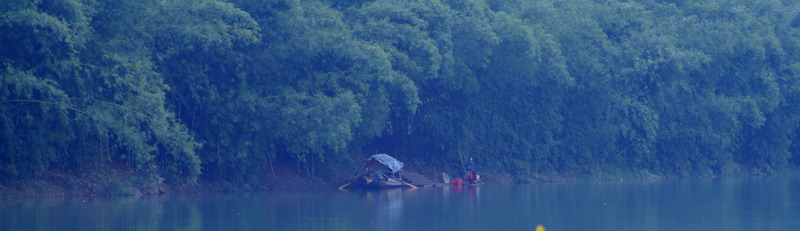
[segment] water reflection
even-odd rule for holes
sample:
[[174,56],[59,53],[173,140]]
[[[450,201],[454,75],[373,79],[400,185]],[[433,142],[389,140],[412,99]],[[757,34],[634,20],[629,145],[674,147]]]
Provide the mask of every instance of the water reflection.
[[364,191],[366,203],[366,207],[365,209],[370,216],[375,218],[370,222],[373,230],[402,230],[403,210],[403,197],[404,189],[400,188],[395,189],[379,190],[374,190]]
[[344,191],[200,195],[127,198],[93,198],[0,200],[0,230],[264,230],[460,230],[534,230],[537,224],[543,224],[550,230],[800,230],[800,179],[723,180],[699,180],[656,182],[638,182],[511,185],[496,185],[420,188],[415,190],[399,189],[376,191]]

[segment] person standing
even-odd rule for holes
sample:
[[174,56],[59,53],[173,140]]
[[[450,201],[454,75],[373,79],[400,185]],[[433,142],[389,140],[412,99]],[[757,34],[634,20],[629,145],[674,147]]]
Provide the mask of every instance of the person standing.
[[478,178],[475,172],[475,162],[474,157],[469,157],[469,159],[467,163],[467,171],[465,179],[469,182],[474,183],[476,183]]

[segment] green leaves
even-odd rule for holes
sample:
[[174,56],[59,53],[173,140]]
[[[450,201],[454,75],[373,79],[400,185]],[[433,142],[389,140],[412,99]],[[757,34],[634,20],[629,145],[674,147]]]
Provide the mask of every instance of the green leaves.
[[194,182],[199,177],[243,181],[258,180],[269,161],[294,166],[297,171],[312,174],[357,158],[361,152],[388,152],[405,159],[421,159],[454,171],[464,156],[478,156],[490,170],[528,174],[596,174],[614,168],[636,173],[723,175],[747,171],[767,173],[797,162],[798,115],[794,102],[798,97],[798,5],[778,0],[751,2],[733,0],[666,3],[659,1],[482,1],[464,0],[384,1],[243,0],[97,1],[62,0],[54,1],[11,1],[0,7],[0,44],[14,44],[0,47],[0,151],[0,175],[18,177],[54,170],[81,170],[111,163],[162,177],[171,182]]
[[[197,145],[187,131],[164,106],[164,85],[154,71],[146,51],[128,49],[131,47],[115,47],[121,40],[132,41],[128,38],[106,33],[107,38],[96,40],[88,22],[94,14],[89,5],[74,1],[54,1],[30,6],[3,15],[3,42],[20,45],[5,49],[1,58],[3,69],[3,107],[10,107],[3,116],[5,130],[17,131],[4,133],[3,138],[9,141],[5,148],[10,153],[3,162],[10,177],[30,177],[49,169],[80,171],[89,167],[114,162],[154,174],[162,174],[176,180],[194,180],[199,174],[199,161],[194,153]],[[167,173],[158,169],[156,162],[161,165],[179,165],[180,173]],[[164,154],[175,158],[163,158]]]

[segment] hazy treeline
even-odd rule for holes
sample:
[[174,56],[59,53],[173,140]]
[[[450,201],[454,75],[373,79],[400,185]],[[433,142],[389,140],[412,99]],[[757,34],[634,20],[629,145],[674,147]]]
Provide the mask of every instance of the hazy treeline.
[[651,0],[426,0],[330,1],[279,0],[9,0],[0,5],[0,180],[35,178],[49,170],[80,172],[103,166],[119,166],[165,178],[170,182],[192,182],[199,178],[244,181],[260,178],[271,164],[291,165],[299,172],[317,174],[353,164],[352,160],[377,152],[385,152],[406,160],[417,159],[455,171],[467,156],[477,157],[483,170],[525,174],[599,174],[613,170],[639,174],[711,175],[771,172],[800,164],[800,104],[800,4],[787,0],[694,0],[673,1]]

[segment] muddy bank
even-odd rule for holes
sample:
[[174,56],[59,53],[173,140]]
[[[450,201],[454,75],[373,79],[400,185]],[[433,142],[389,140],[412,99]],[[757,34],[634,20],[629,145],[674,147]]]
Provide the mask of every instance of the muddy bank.
[[[255,180],[243,183],[236,183],[223,179],[203,179],[193,183],[169,183],[162,179],[122,168],[106,167],[98,168],[91,172],[79,174],[51,171],[39,178],[31,180],[0,183],[0,197],[5,198],[30,197],[82,197],[105,196],[136,196],[170,194],[194,194],[228,192],[298,191],[336,190],[337,187],[350,181],[354,170],[349,168],[334,170],[313,176],[302,174],[288,166],[276,164],[273,169],[265,169],[263,174]],[[482,180],[489,184],[537,183],[559,182],[645,180],[649,181],[693,177],[713,178],[735,176],[678,176],[666,174],[656,174],[645,171],[635,172],[574,173],[568,174],[533,174],[523,175],[498,172],[479,172]],[[461,177],[457,171],[444,170],[440,167],[412,160],[406,163],[406,170],[417,172],[436,182],[444,182]],[[775,175],[800,175],[796,168]],[[749,173],[744,175],[764,176],[764,174]]]
[[[169,194],[188,194],[230,192],[289,191],[302,191],[335,190],[339,186],[349,182],[355,177],[352,168],[329,170],[324,173],[312,176],[300,173],[289,166],[276,164],[273,168],[265,169],[262,175],[249,182],[241,182],[235,183],[224,178],[216,179],[201,179],[193,183],[170,183],[162,179],[122,168],[106,167],[98,168],[94,171],[79,174],[53,171],[47,172],[37,179],[22,180],[0,184],[0,197],[81,197],[104,196],[135,196]],[[406,165],[406,169],[417,172],[437,182],[444,181],[441,168],[416,161],[409,161]],[[510,183],[514,182],[510,177],[500,174],[484,174],[485,181],[495,183]],[[459,178],[452,173],[451,179]]]
[[95,171],[80,174],[51,171],[47,172],[37,179],[21,180],[0,184],[0,197],[82,197],[105,196],[135,196],[169,194],[188,194],[217,192],[262,191],[281,191],[322,190],[334,188],[336,183],[345,182],[337,176],[305,176],[285,166],[275,166],[274,172],[270,171],[258,180],[244,183],[236,183],[223,179],[202,179],[192,183],[170,183],[158,177],[119,168],[108,167],[100,168]]

